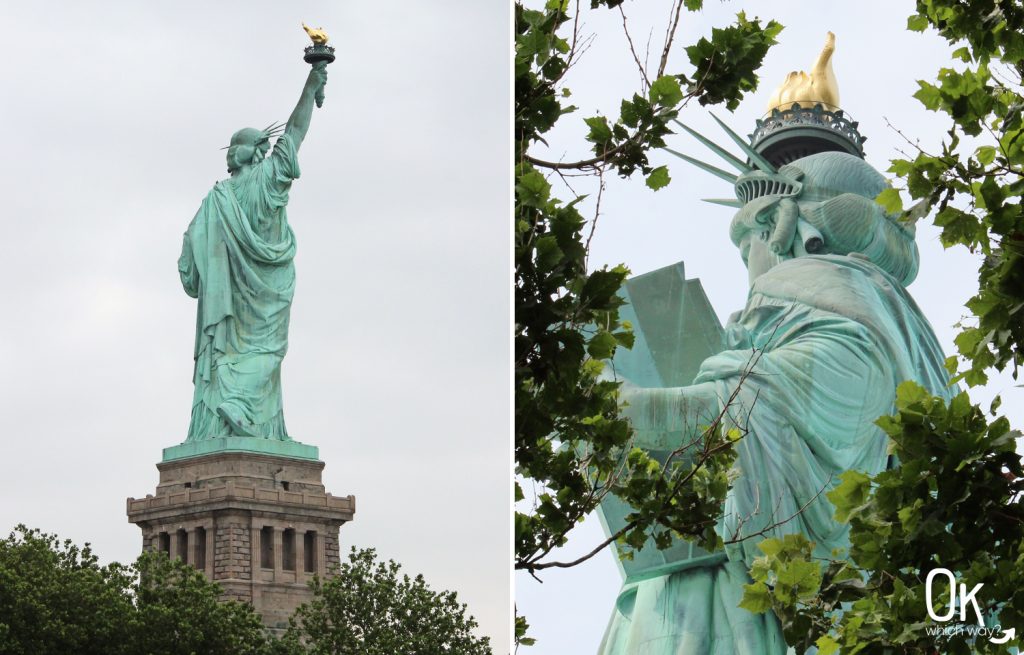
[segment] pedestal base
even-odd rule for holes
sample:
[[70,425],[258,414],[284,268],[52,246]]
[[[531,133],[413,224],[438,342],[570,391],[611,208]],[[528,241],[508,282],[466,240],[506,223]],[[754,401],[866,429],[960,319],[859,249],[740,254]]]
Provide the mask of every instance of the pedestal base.
[[166,462],[210,454],[230,452],[244,452],[318,461],[318,448],[313,446],[294,441],[285,441],[261,438],[231,436],[184,442],[180,444],[163,449],[163,461]]
[[272,631],[283,631],[294,609],[312,597],[306,583],[315,575],[325,576],[340,563],[339,527],[354,517],[355,497],[337,497],[325,492],[321,479],[324,462],[313,460],[245,452],[221,451],[158,463],[160,478],[155,494],[127,501],[128,520],[143,529],[143,550],[161,550],[192,564],[223,587],[225,597],[250,602]]

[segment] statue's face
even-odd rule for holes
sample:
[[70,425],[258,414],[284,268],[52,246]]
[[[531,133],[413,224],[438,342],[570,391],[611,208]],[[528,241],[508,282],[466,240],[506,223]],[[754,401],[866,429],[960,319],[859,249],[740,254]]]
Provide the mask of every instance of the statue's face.
[[[799,256],[794,250],[796,213],[795,200],[801,192],[802,183],[797,179],[778,174],[766,174],[760,171],[753,171],[740,177],[736,184],[737,196],[745,202],[743,206],[734,218],[730,228],[730,236],[740,250],[741,256],[748,270],[748,277],[751,284],[758,277],[783,261]],[[782,208],[787,202],[789,206],[788,215]]]
[[739,246],[741,255],[748,270],[748,281],[752,285],[756,279],[780,263],[793,258],[792,251],[779,255],[770,248],[771,226],[765,226],[764,230],[749,230],[741,239]]

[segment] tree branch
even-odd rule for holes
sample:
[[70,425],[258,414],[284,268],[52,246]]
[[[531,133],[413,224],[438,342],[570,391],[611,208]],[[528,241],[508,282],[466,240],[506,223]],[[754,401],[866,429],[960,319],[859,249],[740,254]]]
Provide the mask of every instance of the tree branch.
[[631,53],[640,73],[644,89],[648,89],[651,85],[650,81],[647,75],[645,66],[641,62],[634,46],[627,24],[627,19],[621,4],[618,8],[622,19],[623,30]]
[[683,6],[682,0],[674,0],[673,6],[674,10],[674,16],[671,26],[667,29],[665,41],[656,78],[659,78],[664,75],[666,69],[672,43],[678,27],[681,15],[681,10]]

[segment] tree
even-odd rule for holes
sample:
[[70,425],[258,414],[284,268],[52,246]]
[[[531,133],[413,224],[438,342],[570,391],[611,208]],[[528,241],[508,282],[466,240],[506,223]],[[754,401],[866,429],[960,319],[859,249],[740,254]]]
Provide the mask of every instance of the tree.
[[[839,519],[850,522],[850,561],[813,562],[807,539],[768,540],[761,546],[765,555],[755,563],[743,603],[751,611],[774,610],[782,621],[788,642],[800,649],[816,642],[823,655],[842,649],[842,653],[1001,653],[1017,642],[1005,636],[1024,627],[1024,510],[1019,501],[1024,488],[1024,469],[1014,446],[1019,434],[998,414],[998,397],[986,413],[961,392],[947,404],[910,382],[897,389],[896,414],[877,421],[890,437],[899,465],[872,477],[849,471],[829,497]],[[1024,358],[1024,211],[1022,207],[1024,160],[1024,7],[1020,2],[985,0],[919,0],[907,26],[913,32],[934,28],[953,45],[958,66],[940,69],[935,83],[921,81],[915,97],[929,110],[945,113],[951,120],[947,138],[936,155],[919,149],[915,157],[894,160],[890,169],[917,203],[904,214],[912,222],[934,209],[945,247],[964,246],[982,255],[977,294],[966,303],[972,317],[963,321],[956,342],[958,354],[946,360],[952,376],[972,387],[987,382],[989,372],[1010,367],[1014,377]],[[990,634],[934,630],[944,624],[928,620],[928,573],[940,567],[954,573],[969,591],[982,584],[975,600],[989,623],[1000,626]],[[940,616],[945,615],[951,594],[949,579],[939,577],[932,596]],[[900,192],[892,189],[878,198],[889,211],[902,211]],[[962,623],[975,623],[972,604]]]
[[[619,290],[629,272],[624,266],[588,271],[586,256],[596,217],[591,220],[589,234],[579,206],[586,196],[575,194],[567,203],[556,196],[551,183],[553,175],[589,174],[598,179],[598,208],[605,172],[627,177],[643,173],[647,186],[656,191],[671,182],[666,166],[652,167],[647,154],[661,147],[680,108],[690,100],[736,108],[743,94],[757,88],[756,70],[782,27],[773,21],[764,25],[740,12],[734,25],[719,29],[684,50],[694,71],[685,74],[666,72],[683,7],[692,12],[701,8],[701,0],[674,0],[657,69],[649,72],[633,49],[643,88],[622,101],[617,119],[601,115],[585,118],[591,153],[576,162],[548,161],[534,154],[550,130],[576,108],[562,103],[571,93],[563,82],[589,40],[580,34],[580,2],[551,0],[538,10],[516,2],[515,89],[515,404],[516,502],[525,500],[522,481],[535,491],[533,507],[515,513],[515,568],[535,574],[547,568],[571,566],[596,553],[614,540],[626,549],[639,549],[651,535],[663,547],[680,535],[714,549],[721,541],[712,528],[728,486],[727,472],[733,456],[728,440],[712,428],[696,438],[686,457],[679,451],[662,464],[639,448],[630,448],[631,428],[619,412],[618,383],[601,375],[616,348],[632,346],[631,326],[618,321]],[[568,534],[610,492],[635,508],[626,527],[575,562],[553,561],[552,551],[566,542]],[[622,11],[621,0],[591,0],[591,9]],[[517,636],[525,637],[525,620],[517,619]]]
[[401,567],[392,560],[379,562],[373,549],[358,550],[353,547],[346,562],[339,567],[334,576],[325,581],[316,579],[310,584],[315,596],[312,601],[300,607],[290,621],[290,626],[283,640],[288,647],[312,655],[489,655],[491,651],[488,638],[475,636],[472,631],[478,626],[472,616],[466,617],[466,604],[459,604],[455,592],[433,592],[420,574],[413,578],[400,573]]
[[57,537],[19,526],[0,545],[0,652],[4,655],[26,655],[68,653],[101,653],[121,647],[126,639],[123,618],[132,612],[131,599],[126,592],[130,583],[130,572],[120,565],[100,566],[90,547],[79,548],[68,541],[60,542]]
[[55,536],[20,526],[0,543],[0,655],[92,654],[125,655],[252,654],[270,653],[272,642],[249,604],[219,601],[220,587],[188,565],[159,553],[144,553],[130,568],[115,562],[102,567],[88,544],[80,548],[68,540],[62,542]]
[[250,604],[238,601],[221,599],[222,589],[194,567],[160,552],[144,552],[133,566],[135,576],[131,591],[135,606],[128,622],[130,652],[152,655],[221,654],[263,655],[271,653],[276,640],[270,637]]

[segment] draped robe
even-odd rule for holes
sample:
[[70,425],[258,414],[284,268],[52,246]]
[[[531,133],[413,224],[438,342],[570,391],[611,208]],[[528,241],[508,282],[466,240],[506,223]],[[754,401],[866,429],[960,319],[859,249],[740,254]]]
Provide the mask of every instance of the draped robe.
[[287,347],[288,326],[295,281],[294,265],[295,241],[285,210],[292,181],[299,177],[295,143],[287,133],[279,137],[270,156],[233,177],[215,184],[186,231],[178,266],[185,293],[198,299],[195,345],[194,396],[187,442],[224,436],[252,436],[290,441],[283,418],[280,369]]
[[[727,495],[724,516],[717,529],[724,538],[765,533],[729,546],[719,557],[646,580],[625,584],[598,652],[603,655],[778,655],[787,652],[778,621],[771,613],[755,615],[738,607],[760,540],[800,531],[816,544],[816,555],[830,558],[832,549],[848,547],[848,527],[833,520],[833,508],[821,492],[837,485],[839,473],[853,468],[874,475],[887,467],[887,438],[873,421],[893,411],[896,385],[910,379],[948,400],[952,396],[942,354],[931,327],[901,283],[860,254],[807,256],[782,262],[753,281],[745,310],[726,327],[726,350],[705,360],[693,384],[711,385],[717,398],[726,399],[740,386],[731,414],[749,430],[737,445],[738,477]],[[675,430],[680,412],[693,410],[683,399],[685,389],[633,389],[623,390],[630,417],[637,430],[637,442],[651,449],[672,449],[691,438]],[[748,378],[739,385],[756,347],[761,353]],[[770,524],[789,517],[795,518],[776,527]]]

